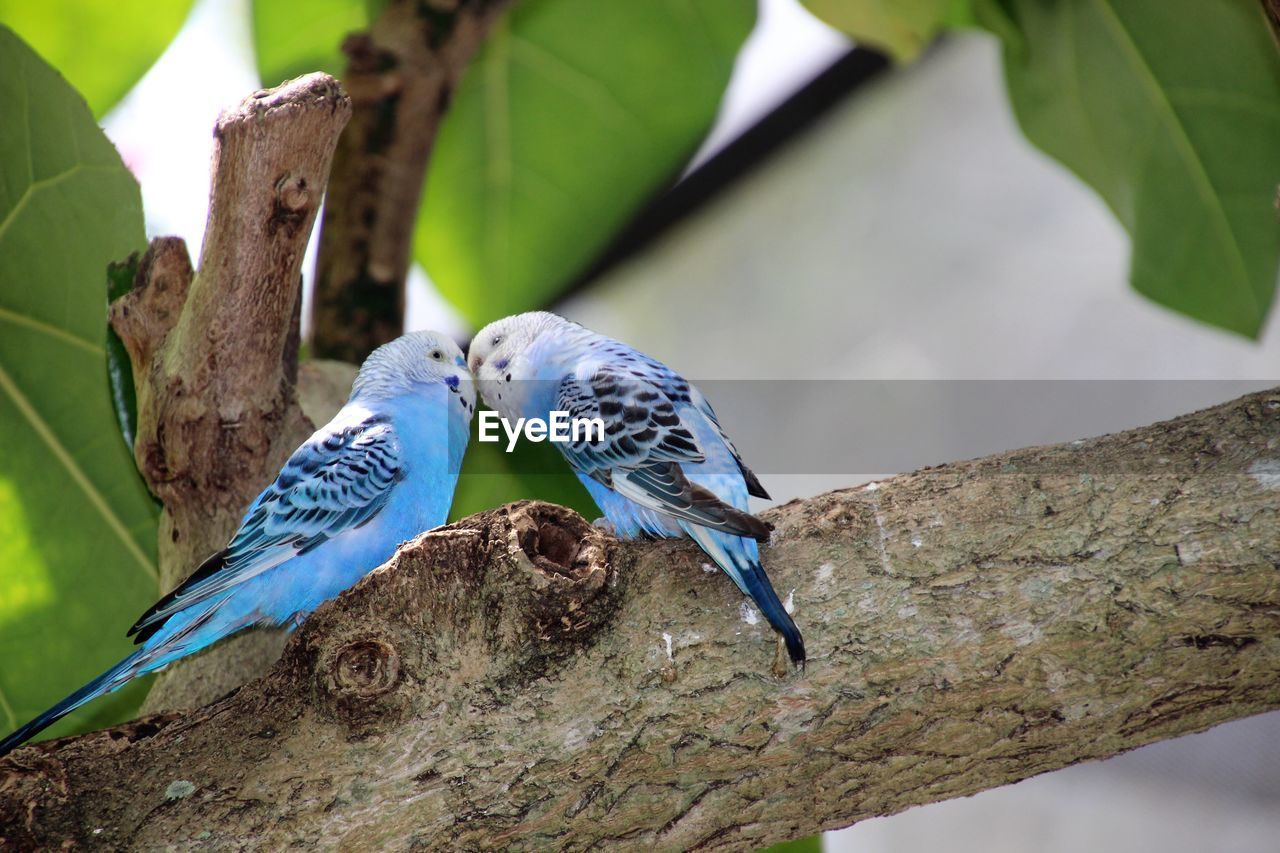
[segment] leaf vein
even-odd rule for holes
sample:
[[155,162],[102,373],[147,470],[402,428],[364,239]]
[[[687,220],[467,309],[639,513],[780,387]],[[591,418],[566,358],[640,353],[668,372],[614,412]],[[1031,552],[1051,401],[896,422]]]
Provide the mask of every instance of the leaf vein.
[[48,425],[2,367],[0,367],[0,389],[11,399],[21,415],[26,419],[36,433],[65,468],[73,480],[120,540],[130,554],[153,581],[159,582],[157,569],[129,534],[127,528]]
[[1244,254],[1204,163],[1191,140],[1186,128],[1152,70],[1112,5],[1111,0],[1095,0],[1107,27],[1112,30],[1118,44],[1147,90],[1156,111],[1173,132],[1172,136],[1205,205],[1211,213],[1216,212],[1217,216],[1213,218],[1234,265],[1244,284],[1244,289],[1256,313],[1261,315],[1262,307],[1249,279],[1248,269]]
[[528,39],[512,34],[513,56],[530,69],[539,73],[552,84],[591,107],[600,118],[608,117],[609,123],[616,129],[626,132],[644,131],[646,126],[639,116],[628,109],[611,90],[597,79],[577,68]]
[[18,724],[18,719],[2,687],[0,687],[0,708],[7,717],[7,728],[12,729],[16,728]]
[[52,176],[33,181],[29,185],[0,224],[0,238],[3,238],[8,229],[35,195],[41,191],[61,183],[82,171],[90,170],[109,171],[117,171],[116,167],[103,164],[96,164],[77,163],[64,171]]
[[25,327],[42,333],[96,355],[104,355],[103,348],[85,339],[52,325],[4,308],[0,306],[0,321],[6,321],[14,325]]

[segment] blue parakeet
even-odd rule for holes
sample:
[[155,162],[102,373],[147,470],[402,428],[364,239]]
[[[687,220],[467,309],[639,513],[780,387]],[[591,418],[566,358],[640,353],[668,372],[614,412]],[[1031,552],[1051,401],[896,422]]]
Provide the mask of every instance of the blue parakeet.
[[141,616],[129,631],[140,647],[128,657],[0,742],[1,756],[78,707],[251,625],[295,626],[323,602],[334,597],[391,557],[401,543],[446,521],[475,409],[475,391],[460,348],[450,339],[434,332],[415,332],[380,347],[369,356],[356,377],[349,400],[336,416],[293,453],[277,477],[252,503],[228,546],[200,564],[188,578]]
[[667,366],[626,345],[545,311],[508,316],[485,327],[472,340],[467,357],[484,401],[510,423],[521,417],[551,420],[551,412],[569,412],[569,419],[600,419],[605,424],[603,440],[583,429],[574,440],[555,443],[620,537],[691,537],[759,608],[784,641],[792,661],[803,665],[806,653],[801,633],[779,599],[760,562],[757,542],[768,540],[769,527],[747,512],[749,495],[765,498],[769,496],[739,455],[702,392]]

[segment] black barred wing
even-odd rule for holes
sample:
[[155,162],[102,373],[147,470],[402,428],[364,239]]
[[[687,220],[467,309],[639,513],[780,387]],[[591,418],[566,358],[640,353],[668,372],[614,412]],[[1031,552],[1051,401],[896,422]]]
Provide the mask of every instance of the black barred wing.
[[599,419],[604,425],[604,439],[592,438],[589,430],[579,430],[577,439],[557,445],[574,469],[653,511],[729,533],[761,539],[768,538],[769,528],[754,517],[726,503],[709,490],[689,481],[681,465],[705,463],[706,457],[682,411],[701,418],[702,414],[692,406],[689,384],[678,377],[644,376],[640,371],[603,368],[586,380],[571,375],[562,380],[557,397],[557,410],[568,411],[570,419]]
[[228,547],[207,559],[180,586],[160,600],[137,621],[128,633],[141,643],[156,632],[171,615],[225,591],[300,554],[311,551],[337,535],[368,523],[385,505],[395,484],[406,476],[399,443],[388,417],[376,414],[309,441],[292,454],[274,483],[258,497]]
[[571,463],[578,470],[608,485],[610,473],[616,468],[631,469],[660,461],[703,462],[704,456],[693,435],[681,419],[674,400],[656,381],[603,368],[588,379],[564,378],[559,389],[557,409],[568,412],[571,420],[585,419],[602,421],[604,429],[604,440],[588,440],[588,430],[579,431],[579,440],[560,445]]

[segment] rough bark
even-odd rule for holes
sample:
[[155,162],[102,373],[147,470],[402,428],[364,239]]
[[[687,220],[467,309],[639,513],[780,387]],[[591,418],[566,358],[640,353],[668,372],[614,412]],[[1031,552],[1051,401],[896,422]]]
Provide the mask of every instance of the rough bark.
[[405,280],[411,263],[413,234],[428,161],[436,132],[460,76],[495,19],[507,6],[506,0],[391,0],[367,32],[350,36],[342,46],[349,60],[344,83],[354,102],[354,115],[338,147],[321,229],[312,312],[312,349],[318,356],[358,363],[375,347],[399,335],[403,329]]
[[[299,409],[294,390],[297,373],[296,325],[301,261],[323,192],[337,138],[350,113],[349,100],[330,76],[316,73],[257,93],[221,116],[216,124],[210,211],[198,272],[193,273],[185,244],[178,238],[156,238],[142,260],[133,291],[113,303],[110,322],[130,352],[139,407],[135,459],[152,492],[164,503],[158,540],[162,592],[172,588],[206,557],[226,544],[246,507],[313,427]],[[242,683],[247,672],[260,672],[277,657],[282,640],[263,633],[172,669],[160,679],[147,703],[150,710],[201,705]]]
[[805,632],[811,655],[807,671],[775,674],[780,652],[772,635],[724,578],[687,542],[617,543],[567,510],[544,504],[518,503],[425,535],[303,625],[272,672],[206,709],[20,750],[0,763],[0,825],[12,845],[90,843],[119,847],[320,844],[338,847],[583,848],[608,842],[630,847],[745,849],[988,788],[1280,706],[1280,390],[1131,432],[942,466],[776,508],[766,515],[777,529],[764,561]]

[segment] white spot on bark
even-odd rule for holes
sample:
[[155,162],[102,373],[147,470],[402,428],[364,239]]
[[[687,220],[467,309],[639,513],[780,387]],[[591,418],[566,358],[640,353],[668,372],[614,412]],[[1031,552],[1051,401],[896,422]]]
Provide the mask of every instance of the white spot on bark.
[[715,573],[719,571],[718,567],[711,563],[703,562],[701,565],[702,570],[707,573]]
[[816,570],[813,588],[815,592],[819,597],[826,596],[830,590],[835,567],[831,562],[823,562]]
[[602,734],[601,730],[597,727],[591,727],[587,732],[576,726],[572,726],[564,734],[563,744],[567,751],[577,751],[585,747]]
[[1030,622],[1024,620],[1006,624],[1001,630],[1003,634],[1013,640],[1016,646],[1025,646],[1039,639],[1042,633],[1039,627]]
[[871,481],[864,486],[863,489],[869,492],[873,492],[877,491],[880,487],[879,483],[875,481]]
[[743,622],[753,626],[758,624],[759,618],[755,610],[748,603],[744,602],[740,605],[740,616]]
[[794,614],[795,610],[794,597],[794,587],[789,593],[786,599],[783,603],[784,609],[788,614]]
[[[883,571],[888,575],[894,574],[887,551],[886,544],[889,538],[885,526],[885,521],[878,495],[872,497],[872,506],[877,527],[877,549]],[[880,487],[877,483],[872,483],[865,487],[868,491],[874,491]]]
[[1175,544],[1175,550],[1181,565],[1188,566],[1193,565],[1201,560],[1204,554],[1203,546],[1200,543],[1192,541],[1193,542],[1179,543]]
[[875,514],[875,519],[878,529],[877,548],[882,568],[886,574],[892,575],[893,571],[887,549],[886,544],[889,538],[884,524],[884,518],[877,504]]
[[978,642],[982,641],[982,634],[974,628],[972,619],[962,616],[953,618],[952,623],[955,628],[955,637],[957,641],[965,643]]
[[1249,475],[1264,489],[1271,490],[1280,489],[1280,459],[1258,459],[1248,469]]
[[1056,588],[1052,580],[1045,576],[1034,576],[1029,578],[1021,584],[1020,590],[1024,597],[1036,601],[1051,599],[1056,594]]
[[918,610],[916,606],[907,604],[901,607],[896,611],[897,618],[906,619],[914,616],[917,614]]
[[673,661],[673,655],[674,649],[682,649],[696,644],[702,640],[701,635],[695,632],[690,631],[675,635],[664,632],[662,636],[666,649],[666,653],[669,660]]
[[1065,721],[1074,721],[1083,718],[1088,715],[1088,708],[1087,704],[1076,704],[1060,708]]
[[921,547],[923,543],[921,538],[918,533],[911,537],[910,542],[913,547],[917,548]]
[[190,781],[184,780],[175,780],[168,785],[165,790],[164,795],[167,800],[175,800],[184,799],[192,794],[195,790],[195,786]]

